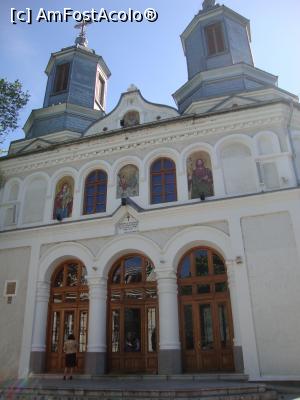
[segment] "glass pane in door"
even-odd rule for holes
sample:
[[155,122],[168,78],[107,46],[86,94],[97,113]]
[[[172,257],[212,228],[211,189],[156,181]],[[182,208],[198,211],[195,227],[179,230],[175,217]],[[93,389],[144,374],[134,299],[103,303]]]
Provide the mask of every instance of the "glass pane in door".
[[230,346],[229,328],[228,323],[226,305],[224,304],[219,304],[218,306],[219,326],[220,333],[221,345],[223,348],[228,346],[229,344]]
[[57,352],[58,350],[59,333],[60,327],[60,313],[55,311],[53,314],[52,326],[51,337],[51,352]]
[[64,315],[64,341],[66,341],[67,340],[69,335],[72,334],[74,334],[74,312],[72,311],[66,311]]
[[156,336],[156,309],[154,308],[148,308],[147,313],[147,322],[148,342],[148,351],[151,352],[155,352],[156,350],[156,345],[157,341]]
[[185,305],[184,308],[184,322],[185,342],[185,346],[186,350],[193,350],[194,348],[194,342],[193,323],[193,316],[192,305]]
[[88,316],[88,312],[86,311],[82,311],[80,312],[79,331],[79,352],[86,352],[87,344],[87,334]]
[[125,308],[124,323],[125,345],[125,352],[141,352],[141,310],[137,308]]
[[120,310],[112,310],[112,349],[111,349],[113,353],[116,353],[120,351]]
[[200,317],[200,321],[201,343],[201,349],[204,350],[210,350],[214,348],[213,337],[213,328],[212,315],[211,308],[210,304],[203,304],[199,306]]

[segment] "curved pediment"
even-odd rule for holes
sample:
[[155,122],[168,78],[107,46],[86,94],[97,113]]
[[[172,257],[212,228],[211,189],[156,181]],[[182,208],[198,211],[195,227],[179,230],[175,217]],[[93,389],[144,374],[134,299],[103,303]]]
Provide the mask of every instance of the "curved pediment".
[[151,103],[144,99],[139,90],[132,84],[127,91],[121,95],[119,102],[113,111],[90,126],[85,133],[84,136],[99,134],[119,129],[132,127],[144,124],[158,121],[179,116],[178,110],[169,106],[153,103]]

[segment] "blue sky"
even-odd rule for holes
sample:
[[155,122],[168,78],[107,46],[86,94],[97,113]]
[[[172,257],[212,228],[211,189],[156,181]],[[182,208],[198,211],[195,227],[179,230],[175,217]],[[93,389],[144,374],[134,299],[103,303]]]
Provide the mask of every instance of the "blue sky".
[[[61,10],[67,6],[80,11],[104,7],[110,10],[126,10],[130,7],[142,11],[149,7],[155,8],[160,16],[155,23],[94,23],[88,29],[89,46],[104,58],[112,73],[109,83],[107,113],[117,104],[120,95],[132,83],[139,87],[144,97],[150,101],[176,106],[171,96],[187,79],[186,65],[179,36],[202,5],[202,0],[45,0],[1,0],[0,9],[0,75],[10,80],[19,79],[31,96],[30,101],[20,115],[20,128],[10,135],[3,147],[7,149],[10,141],[24,137],[22,128],[32,109],[42,107],[46,81],[44,71],[51,53],[73,44],[77,32],[73,27],[73,21],[66,23],[34,23],[30,25],[20,23],[16,25],[10,24],[10,11],[11,7],[21,10],[28,6],[35,13],[41,6],[47,10]],[[271,1],[255,0],[225,0],[221,2],[251,20],[252,50],[256,67],[279,76],[279,87],[300,96],[300,25],[299,21],[300,9],[300,0]]]

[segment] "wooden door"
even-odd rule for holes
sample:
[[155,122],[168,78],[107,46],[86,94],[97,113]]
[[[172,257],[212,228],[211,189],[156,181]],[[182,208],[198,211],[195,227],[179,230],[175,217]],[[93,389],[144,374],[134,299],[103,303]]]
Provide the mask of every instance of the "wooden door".
[[211,250],[206,248],[198,248],[188,253],[181,262],[178,275],[179,289],[180,319],[180,325],[182,348],[183,367],[185,372],[203,372],[234,371],[233,354],[233,332],[230,299],[227,283],[227,278],[225,266],[221,257]]
[[87,346],[88,324],[88,289],[86,283],[86,270],[84,266],[76,261],[68,261],[58,267],[54,273],[51,284],[51,291],[49,304],[48,321],[47,350],[47,372],[62,372],[65,366],[65,354],[63,350],[64,343],[70,334],[74,334],[76,340],[78,345],[77,350],[77,364],[75,372],[84,372],[84,359]]
[[108,369],[110,373],[157,373],[157,331],[158,323],[157,291],[153,273],[153,266],[151,261],[139,255],[130,255],[119,261],[113,268],[110,277],[108,304]]

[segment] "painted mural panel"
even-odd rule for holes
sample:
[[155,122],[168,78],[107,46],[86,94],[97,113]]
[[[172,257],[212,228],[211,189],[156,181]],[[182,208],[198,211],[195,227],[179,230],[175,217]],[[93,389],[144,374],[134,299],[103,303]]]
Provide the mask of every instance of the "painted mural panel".
[[53,219],[61,219],[71,217],[72,213],[73,201],[74,186],[74,182],[72,177],[64,177],[58,182],[56,186],[54,203],[53,214]]
[[139,172],[137,167],[133,165],[126,165],[119,171],[117,179],[117,198],[126,197],[134,197],[139,195]]
[[200,151],[192,154],[188,157],[187,162],[187,174],[189,195],[189,199],[193,199],[198,198],[203,194],[207,197],[214,195],[213,180],[211,161],[209,155],[204,152]]

